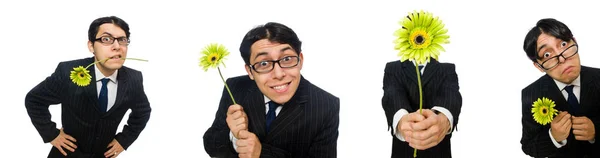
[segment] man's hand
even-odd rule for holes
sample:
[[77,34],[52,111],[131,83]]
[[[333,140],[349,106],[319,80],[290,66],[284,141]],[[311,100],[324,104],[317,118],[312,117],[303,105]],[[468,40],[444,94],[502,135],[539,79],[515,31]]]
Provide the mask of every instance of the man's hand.
[[431,110],[427,109],[423,109],[423,113],[422,114],[425,118],[425,120],[416,123],[412,125],[414,132],[413,130],[412,141],[408,143],[412,147],[417,149],[422,150],[428,149],[439,144],[445,137],[449,130],[450,126],[448,118],[441,112],[438,116]]
[[124,149],[119,143],[116,139],[113,139],[111,143],[106,147],[111,149],[104,153],[104,156],[108,158],[116,158]]
[[226,121],[229,128],[235,138],[240,139],[239,134],[240,130],[247,130],[248,128],[248,121],[246,113],[243,110],[242,106],[241,106],[237,104],[233,104],[235,105],[230,105],[227,112],[227,116]]
[[402,136],[405,140],[405,141],[410,143],[412,141],[413,131],[413,124],[417,122],[419,122],[425,119],[425,117],[417,112],[413,112],[403,116],[398,123],[397,128],[396,130],[399,131]]
[[236,142],[238,155],[241,158],[259,158],[261,153],[262,146],[259,140],[255,134],[250,132],[246,130],[241,130],[239,133],[240,139]]
[[63,150],[65,149],[70,150],[68,151],[74,152],[77,147],[74,143],[75,141],[76,143],[76,139],[69,135],[64,133],[62,128],[61,127],[59,135],[53,140],[50,143],[55,147],[65,156],[67,156],[67,153]]
[[565,140],[568,136],[572,127],[571,116],[568,112],[562,111],[564,112],[561,112],[555,117],[551,123],[551,134],[554,139],[558,142]]
[[575,135],[575,139],[577,140],[586,141],[594,140],[595,138],[595,127],[592,121],[588,118],[584,116],[580,117],[578,117],[572,116],[572,124],[573,134]]

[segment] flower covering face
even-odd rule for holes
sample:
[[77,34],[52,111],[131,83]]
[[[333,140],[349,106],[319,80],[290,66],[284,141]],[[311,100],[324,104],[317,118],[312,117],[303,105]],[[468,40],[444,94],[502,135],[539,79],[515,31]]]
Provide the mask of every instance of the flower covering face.
[[441,45],[449,43],[447,32],[449,30],[444,29],[444,25],[438,17],[434,17],[431,13],[420,11],[422,12],[414,12],[405,17],[401,23],[402,27],[393,34],[398,38],[394,41],[395,45],[395,49],[400,51],[398,55],[401,57],[401,61],[410,60],[414,60],[418,64],[422,64],[430,60],[430,58],[438,59],[439,53],[445,51]]

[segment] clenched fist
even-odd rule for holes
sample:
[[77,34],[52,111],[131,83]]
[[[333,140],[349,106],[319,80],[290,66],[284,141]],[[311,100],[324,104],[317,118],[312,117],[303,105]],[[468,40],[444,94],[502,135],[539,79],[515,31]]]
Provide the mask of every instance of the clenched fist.
[[227,116],[226,121],[229,128],[235,138],[240,139],[239,134],[240,130],[248,130],[248,119],[246,114],[243,110],[243,107],[237,104],[233,104],[235,105],[230,105],[227,112]]

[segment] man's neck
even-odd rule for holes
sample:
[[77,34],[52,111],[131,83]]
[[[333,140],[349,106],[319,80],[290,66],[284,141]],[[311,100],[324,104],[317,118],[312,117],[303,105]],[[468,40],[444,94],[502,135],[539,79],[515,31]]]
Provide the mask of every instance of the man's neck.
[[100,72],[106,77],[110,76],[115,73],[116,70],[108,70],[103,66],[99,64],[96,64],[97,67]]

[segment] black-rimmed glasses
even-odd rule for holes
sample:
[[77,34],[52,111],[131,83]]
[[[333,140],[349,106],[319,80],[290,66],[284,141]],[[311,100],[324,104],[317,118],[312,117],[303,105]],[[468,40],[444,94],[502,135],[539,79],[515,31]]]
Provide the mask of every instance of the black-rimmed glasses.
[[578,53],[578,46],[579,45],[575,44],[568,47],[562,52],[560,54],[550,58],[544,61],[540,64],[541,63],[536,62],[542,69],[549,70],[557,66],[560,62],[559,57],[561,57],[566,60],[574,56]]
[[261,61],[257,62],[251,65],[249,65],[252,69],[259,73],[264,73],[272,71],[274,68],[276,62],[281,68],[289,68],[294,67],[298,65],[300,61],[300,58],[297,56],[286,56],[278,60],[274,60],[268,61],[269,60]]
[[130,42],[130,40],[126,37],[120,37],[118,38],[110,36],[103,36],[96,39],[95,40],[95,41],[99,41],[104,45],[111,45],[113,44],[115,40],[120,44],[118,45],[127,46]]

